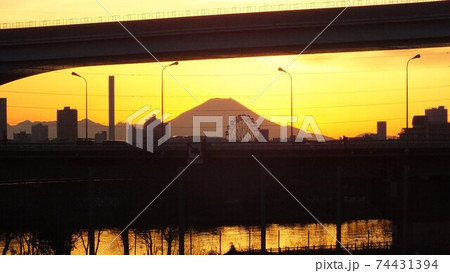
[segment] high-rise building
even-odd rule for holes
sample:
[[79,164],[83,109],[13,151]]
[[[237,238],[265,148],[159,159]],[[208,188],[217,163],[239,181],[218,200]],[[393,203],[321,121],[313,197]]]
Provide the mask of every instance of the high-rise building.
[[78,137],[77,114],[77,109],[70,109],[70,107],[64,107],[64,110],[57,110],[57,139],[60,141],[72,142],[76,142]]
[[385,121],[378,121],[377,124],[377,139],[380,140],[386,140],[387,138],[387,122]]
[[7,99],[5,98],[0,98],[0,143],[6,143],[7,139]]
[[446,141],[450,140],[450,125],[447,121],[447,115],[448,111],[442,105],[437,108],[425,109],[425,115],[414,116],[412,121],[413,127],[403,129],[403,132],[399,134],[401,139],[407,140],[422,141],[426,140],[429,141]]
[[48,141],[48,126],[40,123],[39,124],[33,125],[31,128],[31,134],[32,142],[44,142]]
[[444,106],[439,106],[438,108],[434,108],[428,109],[425,110],[425,114],[428,118],[429,123],[430,125],[447,124],[447,117],[448,113],[447,109],[444,108]]

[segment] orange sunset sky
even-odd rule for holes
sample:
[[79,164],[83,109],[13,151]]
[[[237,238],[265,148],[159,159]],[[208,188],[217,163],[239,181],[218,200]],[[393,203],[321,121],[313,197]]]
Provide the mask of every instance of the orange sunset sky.
[[[211,98],[232,98],[259,114],[265,116],[290,115],[290,93],[289,76],[281,75],[258,99],[254,99],[278,74],[277,67],[285,67],[295,59],[292,65],[287,69],[293,76],[294,99],[294,114],[301,120],[303,115],[314,115],[323,134],[337,138],[343,135],[352,136],[362,133],[376,131],[376,120],[388,121],[388,135],[396,135],[405,125],[405,69],[407,60],[420,52],[422,58],[410,62],[410,122],[413,115],[423,114],[425,108],[443,105],[450,108],[450,47],[381,51],[280,56],[186,61],[167,69],[202,103]],[[56,110],[68,106],[79,110],[79,119],[84,119],[84,82],[79,78],[70,75],[73,70],[89,81],[89,119],[107,125],[107,109],[108,75],[116,75],[116,121],[125,121],[126,117],[144,105],[160,108],[161,65],[157,63],[134,64],[76,68],[45,73],[5,84],[0,86],[0,97],[8,97],[8,123],[13,125],[25,120],[40,121],[56,120]],[[0,5],[0,24],[21,21],[108,16],[108,14],[96,0],[61,1],[57,0],[31,1],[1,0]],[[303,1],[207,1],[203,0],[135,1],[104,0],[100,2],[114,14],[169,12],[174,10],[207,9],[301,3]],[[167,72],[165,78],[165,112],[172,113],[172,118],[200,104]]]

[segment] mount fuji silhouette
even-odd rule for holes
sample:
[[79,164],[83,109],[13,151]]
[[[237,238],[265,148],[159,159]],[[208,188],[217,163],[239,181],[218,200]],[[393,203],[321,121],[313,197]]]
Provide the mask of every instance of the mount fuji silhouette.
[[[230,98],[226,99],[220,98],[213,98],[183,113],[170,121],[172,128],[172,136],[193,136],[193,116],[221,116],[223,123],[223,132],[226,132],[230,115],[231,116],[246,115],[256,121],[260,115],[249,109],[235,100]],[[280,138],[281,126],[267,119],[264,119],[260,126],[260,129],[267,129],[269,132],[269,140],[275,138]],[[201,123],[201,132],[206,131],[215,131],[215,123]],[[286,131],[288,136],[290,133],[290,126],[286,126],[282,129]],[[297,135],[300,129],[294,127],[294,134]],[[325,140],[334,140],[330,137],[324,136]],[[311,140],[316,140],[316,137],[313,133]]]
[[[230,116],[246,115],[256,121],[260,115],[249,109],[235,100],[230,98],[213,98],[181,114],[175,118],[167,121],[171,126],[171,136],[193,136],[193,116],[218,116],[222,117],[223,125],[223,132],[226,132]],[[12,126],[8,125],[8,138],[13,139],[13,133],[18,133],[22,131],[29,133],[31,132],[31,126],[40,123],[44,125],[48,125],[49,135],[49,139],[56,139],[56,121],[32,122],[27,120]],[[269,132],[269,140],[276,138],[280,138],[281,129],[286,130],[288,136],[290,133],[290,125],[283,128],[278,124],[265,119],[260,126],[260,129],[267,129]],[[93,138],[95,134],[104,131],[108,131],[108,127],[99,123],[88,120],[89,137]],[[116,124],[115,130],[116,140],[125,140],[126,133],[125,123],[121,122]],[[202,123],[201,128],[202,136],[204,131],[215,131],[215,123]],[[85,135],[84,119],[78,122],[78,134],[80,138]],[[297,135],[300,129],[294,127],[294,134]],[[334,140],[330,137],[324,136],[325,140]],[[312,134],[312,140],[316,140],[316,136]]]

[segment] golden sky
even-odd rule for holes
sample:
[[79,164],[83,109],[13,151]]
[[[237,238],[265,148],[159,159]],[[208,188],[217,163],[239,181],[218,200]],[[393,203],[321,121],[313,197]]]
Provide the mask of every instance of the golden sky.
[[[294,116],[314,115],[323,134],[333,137],[352,136],[362,133],[376,131],[376,120],[386,120],[388,124],[388,135],[396,135],[405,124],[405,71],[406,61],[417,53],[421,54],[422,58],[410,62],[410,117],[424,113],[424,109],[441,105],[450,106],[450,47],[436,48],[305,55],[300,55],[288,69],[293,77],[294,99]],[[84,81],[70,75],[73,70],[86,77],[89,83],[89,118],[107,125],[107,109],[108,75],[116,75],[116,121],[124,121],[128,115],[146,104],[156,108],[160,108],[161,66],[155,62],[142,64],[118,65],[77,68],[46,73],[23,79],[0,86],[0,97],[8,97],[8,124],[15,124],[24,120],[40,121],[56,119],[56,110],[66,106],[79,109],[79,119],[84,119]],[[278,74],[277,67],[285,67],[298,56],[281,56],[185,61],[168,69],[201,103],[215,97],[232,98],[261,115],[267,116],[286,115],[290,113],[290,93],[289,78],[282,74],[257,100],[253,100]],[[107,16],[106,11],[94,0],[64,1],[55,0],[39,1],[26,0],[22,1],[4,0],[0,3],[0,23],[8,22],[94,16]],[[169,1],[122,1],[102,0],[103,4],[114,14],[121,14],[196,9],[256,5],[277,4],[281,1]],[[165,112],[171,113],[174,117],[199,104],[166,72],[165,77]],[[282,4],[302,2],[298,1],[282,1]]]

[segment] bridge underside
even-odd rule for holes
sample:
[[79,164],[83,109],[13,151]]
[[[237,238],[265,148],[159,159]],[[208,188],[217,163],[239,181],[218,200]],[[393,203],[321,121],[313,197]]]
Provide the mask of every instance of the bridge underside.
[[[342,8],[290,11],[165,19],[124,22],[125,26],[161,61],[184,60],[298,54],[341,12]],[[5,30],[0,31],[0,84],[41,73],[71,67],[150,62],[155,61],[117,22],[92,24]],[[305,54],[396,49],[450,46],[450,1],[438,2],[349,8],[304,52]]]

